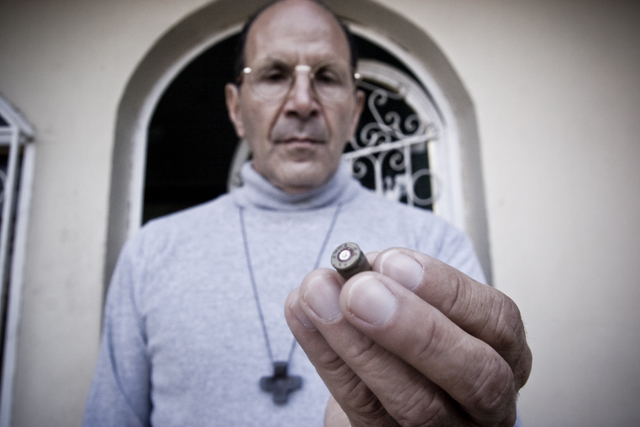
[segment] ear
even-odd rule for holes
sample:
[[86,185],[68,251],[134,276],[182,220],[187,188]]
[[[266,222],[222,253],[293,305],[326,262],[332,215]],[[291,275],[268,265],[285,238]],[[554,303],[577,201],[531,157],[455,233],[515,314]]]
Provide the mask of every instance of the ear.
[[240,96],[239,88],[235,84],[227,83],[225,87],[225,92],[226,104],[228,111],[229,117],[234,126],[236,133],[239,138],[244,138],[245,132],[239,100]]
[[357,129],[358,124],[363,108],[365,99],[365,95],[363,91],[357,90],[355,95],[356,101],[354,108],[353,115],[351,120],[351,124],[350,135],[353,136]]

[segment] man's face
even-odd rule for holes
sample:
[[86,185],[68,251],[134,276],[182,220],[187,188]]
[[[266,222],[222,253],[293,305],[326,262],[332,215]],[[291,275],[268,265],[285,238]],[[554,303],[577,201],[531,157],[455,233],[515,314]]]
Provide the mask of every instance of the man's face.
[[[353,82],[349,81],[351,92],[337,100],[328,100],[311,87],[309,67],[297,67],[293,86],[280,99],[266,98],[253,90],[249,78],[244,78],[240,90],[234,85],[229,84],[226,88],[227,104],[230,116],[239,137],[245,137],[253,152],[253,165],[256,171],[277,187],[293,194],[304,192],[318,187],[327,182],[337,169],[345,144],[355,132],[363,101],[363,93],[353,91]],[[348,68],[350,53],[346,38],[339,25],[328,12],[318,5],[306,1],[292,0],[275,4],[260,15],[251,27],[245,48],[245,66],[251,68],[253,75],[266,64],[286,64],[290,66],[306,65],[312,68],[319,64],[339,64]]]

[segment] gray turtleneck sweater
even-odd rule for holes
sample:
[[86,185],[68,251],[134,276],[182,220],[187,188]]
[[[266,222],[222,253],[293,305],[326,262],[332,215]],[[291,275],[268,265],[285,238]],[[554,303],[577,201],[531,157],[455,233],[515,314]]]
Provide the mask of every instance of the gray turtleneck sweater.
[[[287,360],[293,339],[284,318],[284,301],[289,292],[298,286],[320,256],[320,267],[330,267],[330,255],[335,247],[346,241],[357,242],[365,252],[397,246],[412,248],[433,256],[480,280],[484,280],[470,240],[462,233],[429,212],[405,206],[376,196],[351,178],[344,164],[325,186],[303,195],[290,195],[273,187],[247,164],[242,169],[243,187],[208,203],[150,222],[123,249],[108,292],[99,358],[88,398],[84,419],[84,426],[275,426],[322,426],[324,410],[329,393],[299,346],[293,353],[289,373],[303,377],[303,388],[291,395],[287,405],[275,406],[270,395],[259,388],[259,377],[271,375],[272,370],[247,266],[239,213],[242,208],[253,273],[274,360]],[[323,253],[318,255],[338,206],[338,216]]]

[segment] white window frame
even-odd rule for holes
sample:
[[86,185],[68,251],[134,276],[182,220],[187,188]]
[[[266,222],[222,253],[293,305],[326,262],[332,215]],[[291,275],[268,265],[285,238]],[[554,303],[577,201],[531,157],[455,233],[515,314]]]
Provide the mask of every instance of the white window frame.
[[[0,94],[0,114],[8,123],[8,127],[0,126],[0,145],[10,148],[6,176],[4,183],[4,201],[2,213],[2,226],[0,230],[0,279],[8,294],[8,302],[6,314],[4,348],[2,363],[2,381],[0,391],[0,427],[6,427],[10,425],[17,352],[17,344],[18,327],[20,319],[26,248],[27,231],[34,171],[35,147],[33,143],[34,129],[18,110],[14,107]],[[18,164],[20,150],[22,150],[22,165]],[[15,224],[10,220],[11,216],[15,211]],[[16,182],[20,182],[18,194],[17,192]],[[0,307],[0,316],[4,315]]]
[[433,77],[411,53],[386,36],[370,28],[356,24],[351,24],[350,28],[353,33],[371,41],[394,55],[418,78],[420,82],[429,92],[432,102],[423,99],[422,94],[424,90],[420,87],[415,87],[415,81],[403,79],[397,74],[391,75],[383,67],[369,68],[370,72],[380,79],[388,79],[388,84],[404,85],[407,91],[407,103],[415,109],[419,115],[421,111],[426,116],[437,118],[438,135],[437,142],[431,144],[429,148],[430,169],[439,183],[437,189],[437,202],[434,212],[460,229],[466,232],[466,216],[463,192],[460,156],[460,143],[456,120],[448,100]]

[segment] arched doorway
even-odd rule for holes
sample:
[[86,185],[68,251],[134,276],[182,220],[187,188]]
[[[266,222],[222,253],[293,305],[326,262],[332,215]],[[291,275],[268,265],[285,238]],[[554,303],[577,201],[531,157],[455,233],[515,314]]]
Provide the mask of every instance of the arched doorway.
[[[366,0],[356,0],[348,2],[330,1],[328,5],[347,21],[360,39],[391,57],[393,63],[375,58],[376,62],[392,68],[411,79],[417,87],[422,88],[435,113],[431,117],[438,120],[437,139],[425,140],[422,149],[431,154],[427,161],[430,172],[418,174],[416,179],[427,180],[432,194],[420,194],[414,199],[429,200],[434,194],[434,183],[438,182],[436,210],[441,215],[471,235],[487,275],[490,281],[490,262],[477,129],[471,100],[445,56],[421,29],[380,5]],[[248,12],[257,8],[264,2],[251,0],[219,0],[196,12],[179,23],[157,43],[142,61],[126,88],[119,110],[114,151],[110,209],[106,280],[109,278],[120,248],[128,236],[136,232],[143,221],[144,200],[152,201],[155,195],[169,192],[156,184],[173,170],[171,164],[146,172],[147,155],[153,158],[152,139],[162,137],[164,130],[156,128],[155,113],[172,83],[195,63],[208,55],[212,46],[225,45],[237,33]],[[221,191],[223,179],[201,178],[192,181],[196,196],[191,201],[175,203],[169,210],[210,199]],[[216,148],[214,135],[206,152],[200,157],[220,160],[219,170],[229,169],[228,156],[235,144]],[[409,185],[394,175],[389,179],[382,177],[383,187],[401,194]],[[170,161],[184,155],[180,142],[175,139],[161,149],[173,155],[164,157]],[[149,208],[147,218],[167,212],[167,206],[160,208]],[[210,114],[216,116],[218,124],[227,123],[226,112],[218,111]],[[183,126],[182,136],[191,131]],[[376,72],[385,80],[385,72]],[[186,155],[182,162],[190,163]],[[393,40],[385,34],[393,34]]]
[[[250,154],[244,141],[239,141],[228,119],[224,98],[224,85],[236,78],[233,74],[233,58],[238,36],[233,35],[212,46],[188,64],[166,89],[156,107],[148,128],[142,222],[208,201],[239,185],[239,168]],[[366,186],[382,196],[427,209],[433,209],[436,198],[436,172],[429,168],[429,151],[434,152],[443,128],[442,120],[427,90],[417,82],[411,71],[391,53],[362,37],[356,36],[355,40],[361,58],[358,68],[361,79],[359,87],[366,95],[365,107],[355,136],[347,146],[345,157],[351,161],[354,175]]]

